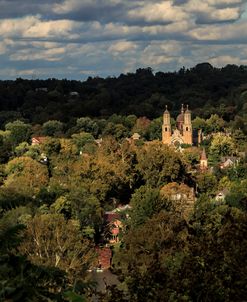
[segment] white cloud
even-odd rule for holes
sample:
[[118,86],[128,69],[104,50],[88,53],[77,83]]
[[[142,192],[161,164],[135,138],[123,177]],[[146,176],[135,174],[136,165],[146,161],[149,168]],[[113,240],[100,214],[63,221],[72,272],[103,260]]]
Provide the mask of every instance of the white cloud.
[[[5,71],[7,76],[12,76],[16,72],[14,66],[18,66],[21,73],[28,75],[37,66],[36,74],[52,76],[61,74],[77,77],[87,74],[109,75],[118,74],[124,71],[132,71],[136,68],[149,66],[155,69],[171,70],[178,69],[183,65],[190,67],[202,61],[208,61],[218,66],[229,63],[242,64],[246,61],[245,41],[247,43],[247,21],[244,12],[246,0],[190,0],[186,1],[156,0],[66,0],[61,2],[47,1],[45,10],[37,9],[37,14],[33,14],[34,6],[29,11],[26,5],[26,15],[21,18],[0,18],[0,63],[2,67],[1,78]],[[46,12],[45,17],[41,14]]]
[[[0,36],[5,37],[18,38],[43,38],[48,39],[52,37],[68,37],[70,38],[75,37],[75,34],[73,34],[73,30],[77,28],[78,24],[75,22],[67,20],[59,20],[45,21],[41,19],[41,16],[28,16],[28,17],[13,19],[6,19],[0,20]],[[76,37],[78,37],[77,33]]]
[[36,16],[27,16],[29,17],[14,19],[4,19],[0,20],[0,36],[5,37],[14,37],[19,36],[21,35],[31,27],[36,24],[39,20],[40,19]]
[[137,44],[133,42],[129,41],[121,41],[117,42],[113,44],[109,47],[109,51],[115,53],[119,53],[133,50],[137,49]]
[[225,21],[236,20],[240,17],[241,11],[241,9],[237,7],[238,8],[227,8],[216,10],[213,12],[212,13],[212,20]]
[[247,59],[240,58],[235,56],[227,55],[221,55],[223,56],[219,56],[212,58],[211,58],[207,61],[216,67],[222,67],[228,64],[232,64],[241,65],[241,64],[246,65],[247,63]]
[[238,41],[241,40],[243,41],[247,39],[247,30],[246,32],[247,25],[247,21],[236,24],[218,25],[210,25],[206,27],[196,28],[189,31],[188,34],[193,38],[197,40],[205,41],[210,40],[216,41],[219,43],[221,41],[228,41],[228,43],[234,43],[234,41]]
[[168,1],[163,1],[160,3],[148,3],[142,7],[138,7],[135,9],[131,10],[128,12],[128,16],[132,19],[142,19],[148,22],[172,22],[185,19],[187,16],[183,10],[178,6],[174,6],[172,5],[172,1],[166,0]]
[[15,53],[10,55],[10,60],[19,61],[39,60],[50,61],[57,61],[61,60],[60,54],[61,55],[65,53],[65,48],[61,47],[57,48],[53,48],[45,50],[30,49],[28,48],[21,50]]
[[46,21],[42,21],[38,20],[38,22],[37,22],[31,26],[23,33],[23,37],[26,37],[31,38],[29,37],[37,38],[62,37],[71,37],[69,38],[75,37],[73,38],[78,37],[78,35],[72,33],[72,30],[76,27],[76,23],[72,21],[66,20]]
[[[234,21],[239,19],[243,10],[242,1],[238,0],[211,0],[201,1],[199,6],[198,4],[198,0],[190,0],[185,6],[184,8],[187,13],[192,15],[199,23],[206,23]],[[232,4],[236,4],[233,7]]]

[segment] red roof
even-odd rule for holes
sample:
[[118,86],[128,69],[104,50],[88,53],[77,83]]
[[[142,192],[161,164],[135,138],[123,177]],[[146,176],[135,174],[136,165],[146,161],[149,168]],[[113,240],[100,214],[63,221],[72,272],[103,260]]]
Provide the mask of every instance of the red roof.
[[102,269],[106,269],[110,268],[111,264],[112,252],[110,248],[108,247],[101,248],[97,247],[96,250],[98,254],[98,259],[99,265],[100,265]]
[[32,137],[32,143],[34,143],[38,144],[43,143],[46,139],[46,137],[40,137],[42,136],[38,137]]
[[119,213],[109,212],[105,212],[104,216],[104,220],[108,223],[109,223],[115,220],[120,218],[120,217]]
[[113,235],[118,235],[119,233],[119,228],[113,228],[111,231]]

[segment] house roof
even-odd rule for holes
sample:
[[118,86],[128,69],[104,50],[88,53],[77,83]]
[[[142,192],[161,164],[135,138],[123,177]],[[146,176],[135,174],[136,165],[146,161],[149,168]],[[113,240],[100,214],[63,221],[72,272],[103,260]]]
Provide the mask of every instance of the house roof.
[[113,221],[120,218],[120,217],[119,213],[114,213],[116,212],[108,211],[110,212],[105,212],[104,216],[104,220],[108,223],[109,223]]
[[126,210],[131,209],[131,206],[128,204],[124,205],[117,205],[119,206],[112,211],[112,212],[116,213],[117,212],[125,211]]
[[138,133],[134,133],[131,138],[135,140],[139,140],[140,138],[140,134]]
[[221,160],[222,163],[229,161],[232,161],[233,163],[239,160],[239,157],[233,156],[225,156],[227,157],[222,157]]
[[217,196],[221,195],[222,197],[222,195],[227,196],[225,195],[229,194],[229,190],[226,188],[223,189],[217,192]]
[[38,137],[32,137],[32,142],[43,143],[46,139],[46,137],[38,136],[40,137],[36,136]]

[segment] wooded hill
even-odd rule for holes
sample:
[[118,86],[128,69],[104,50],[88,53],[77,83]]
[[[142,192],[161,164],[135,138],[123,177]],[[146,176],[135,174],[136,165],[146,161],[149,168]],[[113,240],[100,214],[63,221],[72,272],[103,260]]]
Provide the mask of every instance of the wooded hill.
[[158,72],[154,74],[151,68],[139,69],[134,73],[122,74],[118,77],[109,77],[105,79],[98,77],[89,77],[85,82],[64,79],[60,80],[55,79],[39,80],[27,80],[19,78],[14,81],[0,81],[0,118],[0,126],[17,119],[22,119],[33,124],[41,124],[49,120],[59,120],[66,123],[72,123],[78,117],[85,116],[106,118],[114,114],[126,115],[134,114],[138,117],[145,116],[152,119],[161,116],[166,105],[175,114],[179,111],[182,103],[188,104],[193,111],[194,116],[200,116],[207,119],[211,114],[216,113],[228,121],[233,119],[237,115],[241,116],[244,112],[244,104],[247,93],[247,66],[228,65],[223,68],[215,68],[208,63],[201,63],[190,69],[183,68],[176,72]]

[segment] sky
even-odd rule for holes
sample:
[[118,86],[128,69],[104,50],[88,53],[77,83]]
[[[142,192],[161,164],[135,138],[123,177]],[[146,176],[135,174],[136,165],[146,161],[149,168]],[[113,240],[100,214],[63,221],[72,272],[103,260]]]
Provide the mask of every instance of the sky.
[[0,0],[0,79],[14,79],[18,77],[31,79],[44,78],[62,78],[84,80],[89,76],[117,76],[122,73],[134,72],[138,68],[151,67],[154,72],[161,71],[175,71],[183,67],[190,68],[201,62],[208,62],[217,68],[228,64],[247,65],[247,0],[139,0]]

